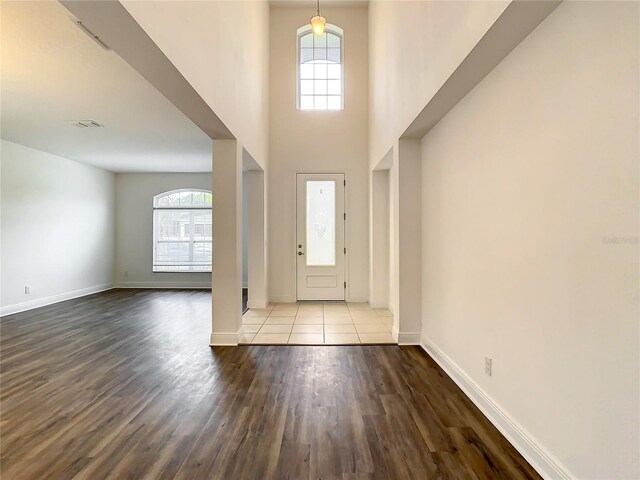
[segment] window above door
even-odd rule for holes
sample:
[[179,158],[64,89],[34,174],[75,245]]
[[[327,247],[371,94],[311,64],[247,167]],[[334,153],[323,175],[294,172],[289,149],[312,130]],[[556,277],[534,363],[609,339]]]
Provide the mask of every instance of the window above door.
[[297,107],[301,110],[340,110],[344,108],[343,39],[343,30],[335,25],[326,24],[325,31],[322,35],[314,35],[310,25],[306,25],[298,29],[297,41],[298,45],[298,63],[297,74],[298,78]]

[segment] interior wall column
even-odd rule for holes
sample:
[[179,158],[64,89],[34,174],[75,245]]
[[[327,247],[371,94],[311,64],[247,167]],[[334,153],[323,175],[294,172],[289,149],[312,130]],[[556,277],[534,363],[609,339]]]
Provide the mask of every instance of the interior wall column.
[[421,148],[419,139],[399,139],[395,144],[393,150],[393,163],[390,170],[390,191],[391,208],[390,212],[392,228],[391,238],[391,275],[390,302],[394,315],[394,325],[392,333],[400,344],[419,344],[422,330],[422,251],[421,178]]
[[210,345],[237,345],[242,335],[242,183],[242,148],[236,140],[213,140],[213,248],[212,271],[212,331],[210,341]]
[[266,214],[266,203],[265,176],[264,171],[250,170],[246,172],[248,183],[248,296],[248,308],[266,308],[268,302],[267,285],[267,277],[266,224],[265,218]]
[[370,305],[375,308],[389,308],[390,273],[389,264],[390,244],[389,240],[390,232],[390,214],[389,177],[389,169],[385,170],[372,170],[371,175],[371,239],[370,262],[371,267],[370,286]]

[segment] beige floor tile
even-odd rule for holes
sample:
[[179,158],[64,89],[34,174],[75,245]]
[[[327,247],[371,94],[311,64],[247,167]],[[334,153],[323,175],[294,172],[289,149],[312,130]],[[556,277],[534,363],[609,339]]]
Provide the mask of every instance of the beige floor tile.
[[324,312],[324,316],[336,317],[340,316],[344,317],[351,316],[349,310],[344,310],[346,311],[326,311]]
[[387,309],[374,308],[374,312],[375,311],[377,315],[385,317],[392,317],[393,315],[394,314]]
[[279,334],[262,334],[258,333],[253,339],[252,344],[286,344],[289,337],[289,333]]
[[316,325],[312,324],[294,324],[292,331],[292,333],[304,333],[323,334],[323,324]]
[[359,344],[360,342],[359,338],[357,334],[325,334],[325,344]]
[[394,316],[388,317],[384,316],[386,317],[380,317],[382,323],[386,325],[393,325],[394,321]]
[[276,316],[281,317],[285,317],[287,316],[294,317],[298,314],[296,310],[281,310],[279,311],[273,310],[269,316],[272,317]]
[[271,309],[248,309],[244,314],[243,316],[262,316],[266,317],[267,316],[271,313]]
[[358,334],[365,333],[390,333],[390,327],[381,323],[376,324],[361,324],[355,325]]
[[291,325],[294,323],[295,317],[291,316],[271,316],[266,319],[265,324],[266,325]]
[[325,333],[330,334],[337,334],[356,333],[355,325],[346,325],[348,324],[341,325],[337,324],[335,325],[329,324],[325,326]]
[[270,325],[265,324],[261,328],[257,334],[276,334],[291,333],[292,325]]
[[312,317],[321,317],[323,316],[323,312],[322,310],[316,311],[312,311],[300,309],[297,313],[297,316]]
[[374,311],[368,303],[347,303],[348,307],[350,311]]
[[382,323],[382,317],[378,317],[374,315],[372,316],[361,316],[363,317],[354,316],[352,317],[354,325],[355,324],[371,324]]
[[298,309],[299,305],[296,303],[279,303],[274,306],[274,310],[283,310]]
[[361,333],[359,335],[361,343],[377,344],[380,343],[396,343],[390,333]]
[[267,318],[268,317],[243,317],[243,324],[247,325],[248,324],[254,324],[260,325],[264,323]]
[[246,324],[244,325],[243,326],[243,330],[245,334],[254,334],[258,333],[259,330],[262,325]]
[[346,302],[342,301],[323,301],[325,302],[321,302],[326,306],[326,305],[333,306],[346,306]]
[[350,313],[352,317],[368,317],[381,318],[372,310],[351,310]]
[[352,317],[348,316],[339,316],[325,315],[324,320],[324,325],[349,325],[353,324]]
[[324,338],[322,333],[292,333],[289,338],[288,343],[291,344],[324,344]]
[[245,333],[241,339],[239,341],[240,344],[250,344],[254,338],[255,336],[255,334],[249,334]]
[[298,315],[295,319],[294,324],[305,325],[322,325],[323,323],[323,317],[321,316],[307,317],[309,316],[302,316]]

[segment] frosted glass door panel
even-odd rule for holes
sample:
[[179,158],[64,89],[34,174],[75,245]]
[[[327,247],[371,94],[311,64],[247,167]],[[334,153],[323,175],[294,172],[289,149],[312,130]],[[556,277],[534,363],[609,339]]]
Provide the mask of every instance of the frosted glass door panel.
[[306,237],[307,241],[306,254],[306,266],[334,266],[336,262],[335,240],[336,212],[335,203],[336,195],[335,181],[306,181]]
[[344,248],[345,240],[345,175],[340,173],[324,174],[296,173],[296,245],[295,249],[296,267],[296,294],[298,300],[344,300],[346,291],[345,274],[345,266],[346,252]]

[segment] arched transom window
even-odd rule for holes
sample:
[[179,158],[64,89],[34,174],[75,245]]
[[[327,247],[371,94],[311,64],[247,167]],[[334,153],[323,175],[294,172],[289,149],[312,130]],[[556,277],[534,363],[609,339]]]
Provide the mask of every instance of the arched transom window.
[[153,272],[211,272],[212,262],[212,193],[206,190],[194,189],[182,189],[161,193],[153,198]]
[[310,24],[298,29],[298,108],[304,110],[339,110],[343,108],[343,30],[333,25],[325,24],[325,34],[318,36],[313,33]]

